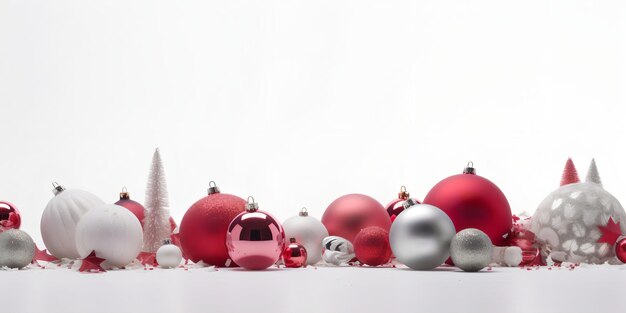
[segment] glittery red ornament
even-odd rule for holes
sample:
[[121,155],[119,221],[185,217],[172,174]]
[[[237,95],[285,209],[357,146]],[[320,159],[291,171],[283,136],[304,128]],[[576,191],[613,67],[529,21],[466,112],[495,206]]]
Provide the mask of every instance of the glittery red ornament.
[[[128,192],[125,186],[120,193],[120,200],[114,204],[119,205],[127,209],[137,217],[143,228],[143,222],[145,215],[145,209],[143,205],[133,200],[131,200]],[[175,228],[176,230],[177,225],[174,219],[170,215],[170,223],[171,229],[173,232]]]
[[322,218],[322,222],[327,229],[330,236],[338,236],[346,239],[352,242],[358,233],[363,229],[370,226],[377,226],[388,231],[391,225],[391,220],[384,207],[376,200],[368,196],[360,194],[348,194],[337,199],[330,204],[324,213]]
[[615,252],[617,257],[622,263],[626,263],[626,238],[623,237],[619,239],[615,245]]
[[[397,199],[392,200],[388,205],[387,203],[386,210],[387,212],[390,217],[392,223],[399,214],[404,210],[403,203],[408,199],[410,195],[407,191],[405,186],[401,186],[401,188]],[[419,201],[415,202],[419,203]]]
[[19,229],[21,224],[21,217],[20,213],[16,207],[12,204],[4,201],[0,201],[0,232],[11,229]]
[[488,235],[494,245],[499,246],[504,246],[512,225],[512,216],[510,206],[503,192],[493,183],[487,179],[477,175],[470,163],[463,173],[446,178],[434,186],[425,197],[423,203],[433,205],[444,211],[453,222],[457,232],[467,228],[476,228]]
[[356,258],[362,263],[372,266],[376,266],[386,264],[389,260],[391,256],[391,250],[389,242],[389,235],[387,231],[379,227],[371,226],[360,231],[353,242]]
[[202,261],[207,264],[223,267],[224,266],[238,266],[230,261],[226,244],[226,235],[229,223],[239,214],[245,210],[246,201],[241,198],[233,195],[220,193],[219,189],[212,181],[208,190],[208,195],[195,203],[189,208],[183,217],[179,230],[179,238],[185,257],[195,262]]
[[296,242],[295,238],[290,238],[290,242],[285,248],[282,254],[282,258],[284,263],[286,267],[291,268],[297,268],[306,266],[307,256],[307,252],[304,246]]

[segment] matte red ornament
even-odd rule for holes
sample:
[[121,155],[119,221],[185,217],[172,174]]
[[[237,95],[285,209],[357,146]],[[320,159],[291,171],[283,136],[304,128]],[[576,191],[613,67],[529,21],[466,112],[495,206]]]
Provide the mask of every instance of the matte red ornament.
[[337,199],[330,204],[324,213],[321,221],[327,229],[330,236],[338,236],[346,239],[352,243],[358,233],[363,229],[370,226],[377,226],[389,232],[391,224],[391,220],[384,207],[376,200],[366,195],[358,194],[348,194]]
[[214,182],[210,182],[208,190],[208,195],[195,203],[189,208],[182,219],[179,231],[179,236],[181,247],[185,257],[195,262],[203,261],[204,263],[220,267],[237,266],[237,264],[230,261],[226,244],[226,235],[229,224],[237,215],[245,211],[246,202],[241,198],[233,195],[220,193],[219,189]]
[[[392,223],[395,219],[404,209],[403,204],[410,196],[409,191],[408,193],[405,186],[401,186],[400,192],[398,194],[398,198],[393,200],[386,206],[386,210],[389,216]],[[421,202],[417,201],[415,201],[419,204]]]
[[[130,199],[130,196],[125,186],[120,193],[120,200],[114,204],[119,205],[127,209],[133,213],[137,218],[140,222],[143,228],[144,221],[145,215],[145,207],[140,203]],[[174,231],[176,229],[177,225],[174,219],[170,215],[169,222],[170,220],[171,231]]]
[[290,242],[285,248],[282,254],[282,258],[285,266],[289,268],[293,268],[306,267],[307,256],[307,252],[304,246],[296,242],[295,238],[290,238]]
[[508,202],[502,191],[493,183],[487,179],[477,175],[470,161],[463,174],[451,176],[445,179],[434,186],[425,197],[423,203],[433,205],[444,211],[453,222],[457,232],[467,228],[476,228],[488,235],[494,245],[499,246],[504,246],[512,226],[512,213]]
[[376,226],[371,226],[360,231],[353,243],[356,257],[361,263],[372,266],[387,264],[391,256],[391,250],[389,242],[389,236],[388,231]]
[[12,204],[4,201],[0,201],[0,232],[11,229],[19,229],[21,224],[21,217],[20,213],[16,207]]
[[620,222],[618,221],[617,223],[614,221],[612,216],[609,216],[609,220],[605,226],[598,226],[601,233],[601,237],[596,241],[599,243],[607,243],[611,245],[615,244],[618,239],[621,235]]
[[580,181],[577,171],[573,162],[571,158],[568,158],[563,172],[562,175],[560,186],[563,186],[569,184],[581,182]]
[[81,265],[79,269],[79,272],[88,272],[92,273],[107,272],[102,268],[101,263],[105,261],[106,260],[96,256],[95,251],[92,251],[86,258],[82,259]]
[[622,263],[626,263],[626,238],[622,238],[618,240],[615,246],[615,252],[617,257]]
[[251,196],[249,197],[245,212],[241,213],[234,218],[228,227],[226,238],[226,244],[228,249],[228,253],[233,262],[246,269],[253,270],[260,270],[268,268],[278,261],[284,249],[284,232],[280,223],[273,216],[266,212],[258,210],[258,205]]

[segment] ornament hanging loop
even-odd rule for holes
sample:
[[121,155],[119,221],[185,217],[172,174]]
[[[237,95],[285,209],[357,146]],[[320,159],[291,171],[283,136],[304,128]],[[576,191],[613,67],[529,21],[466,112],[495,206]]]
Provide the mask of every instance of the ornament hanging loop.
[[410,195],[405,186],[403,186],[405,185],[401,186],[400,191],[398,194],[398,198],[404,200],[409,199]]
[[66,189],[57,182],[52,182],[52,186],[54,187],[53,191],[54,195],[56,195],[61,192],[65,190]]
[[209,188],[207,190],[208,195],[219,193],[220,193],[220,189],[219,188],[214,181],[210,181],[209,184]]
[[251,212],[257,211],[259,207],[258,204],[252,196],[249,196],[247,199],[246,207],[246,211]]
[[472,161],[469,161],[464,169],[463,174],[468,174],[475,175],[476,173],[475,168],[473,167],[474,165]]
[[308,212],[306,208],[307,207],[304,207],[300,210],[299,215],[300,216],[308,216]]
[[125,199],[130,199],[129,194],[127,190],[127,188],[125,185],[122,189],[122,191],[120,193],[120,200]]

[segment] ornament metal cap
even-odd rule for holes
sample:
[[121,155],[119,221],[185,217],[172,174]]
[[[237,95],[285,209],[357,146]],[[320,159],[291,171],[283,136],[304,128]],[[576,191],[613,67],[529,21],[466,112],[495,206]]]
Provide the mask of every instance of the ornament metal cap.
[[126,187],[124,186],[122,189],[121,193],[120,191],[120,200],[126,199],[130,199],[129,194]]
[[473,163],[471,160],[464,169],[463,172],[463,174],[468,174],[475,175],[476,173],[474,166],[473,168]]
[[220,189],[219,188],[214,181],[210,181],[209,184],[209,188],[207,189],[208,195],[217,194],[215,193],[220,193]]
[[402,202],[404,203],[402,204],[404,209],[408,209],[410,207],[414,205],[419,204],[419,203],[416,199],[412,198],[409,198],[405,200],[407,201]]
[[167,245],[171,244],[171,239],[164,239],[162,242],[163,245]]
[[254,198],[251,196],[250,195],[247,199],[246,207],[246,211],[250,212],[254,212],[258,210],[259,207],[257,202],[255,202]]
[[398,194],[398,198],[404,200],[409,199],[410,195],[405,186],[401,186],[400,191]]
[[290,243],[296,243],[296,239],[293,237],[292,237],[288,240],[290,240]]
[[308,213],[306,207],[304,207],[300,210],[299,215],[300,216],[308,216]]
[[65,188],[59,184],[57,183],[59,182],[53,182],[52,185],[54,187],[53,191],[54,195],[56,195],[65,190]]

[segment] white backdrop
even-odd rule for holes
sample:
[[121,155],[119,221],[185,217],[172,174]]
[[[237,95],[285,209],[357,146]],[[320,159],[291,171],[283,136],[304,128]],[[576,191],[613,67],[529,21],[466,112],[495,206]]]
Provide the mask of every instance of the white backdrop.
[[116,0],[112,1],[60,0],[56,1],[0,0],[0,198],[15,203],[22,211],[23,227],[40,243],[39,218],[51,196],[52,181],[94,192],[106,201],[115,202],[122,186],[127,186],[133,198],[142,202],[153,148],[160,146],[168,180],[172,215],[179,221],[190,204],[205,195],[209,180],[216,180],[223,192],[255,196],[261,206],[284,220],[306,205],[317,218],[335,197],[354,192],[369,194],[384,204],[395,196],[403,183],[420,200],[437,181],[461,171],[467,161],[474,160],[478,173],[497,183],[508,197],[514,212],[533,211],[546,194],[557,187],[566,158],[572,156],[583,177],[591,157],[595,157],[606,188],[621,199],[626,199],[625,131],[626,69],[626,3],[622,1],[423,1],[407,0],[323,1],[258,0],[212,1]]

